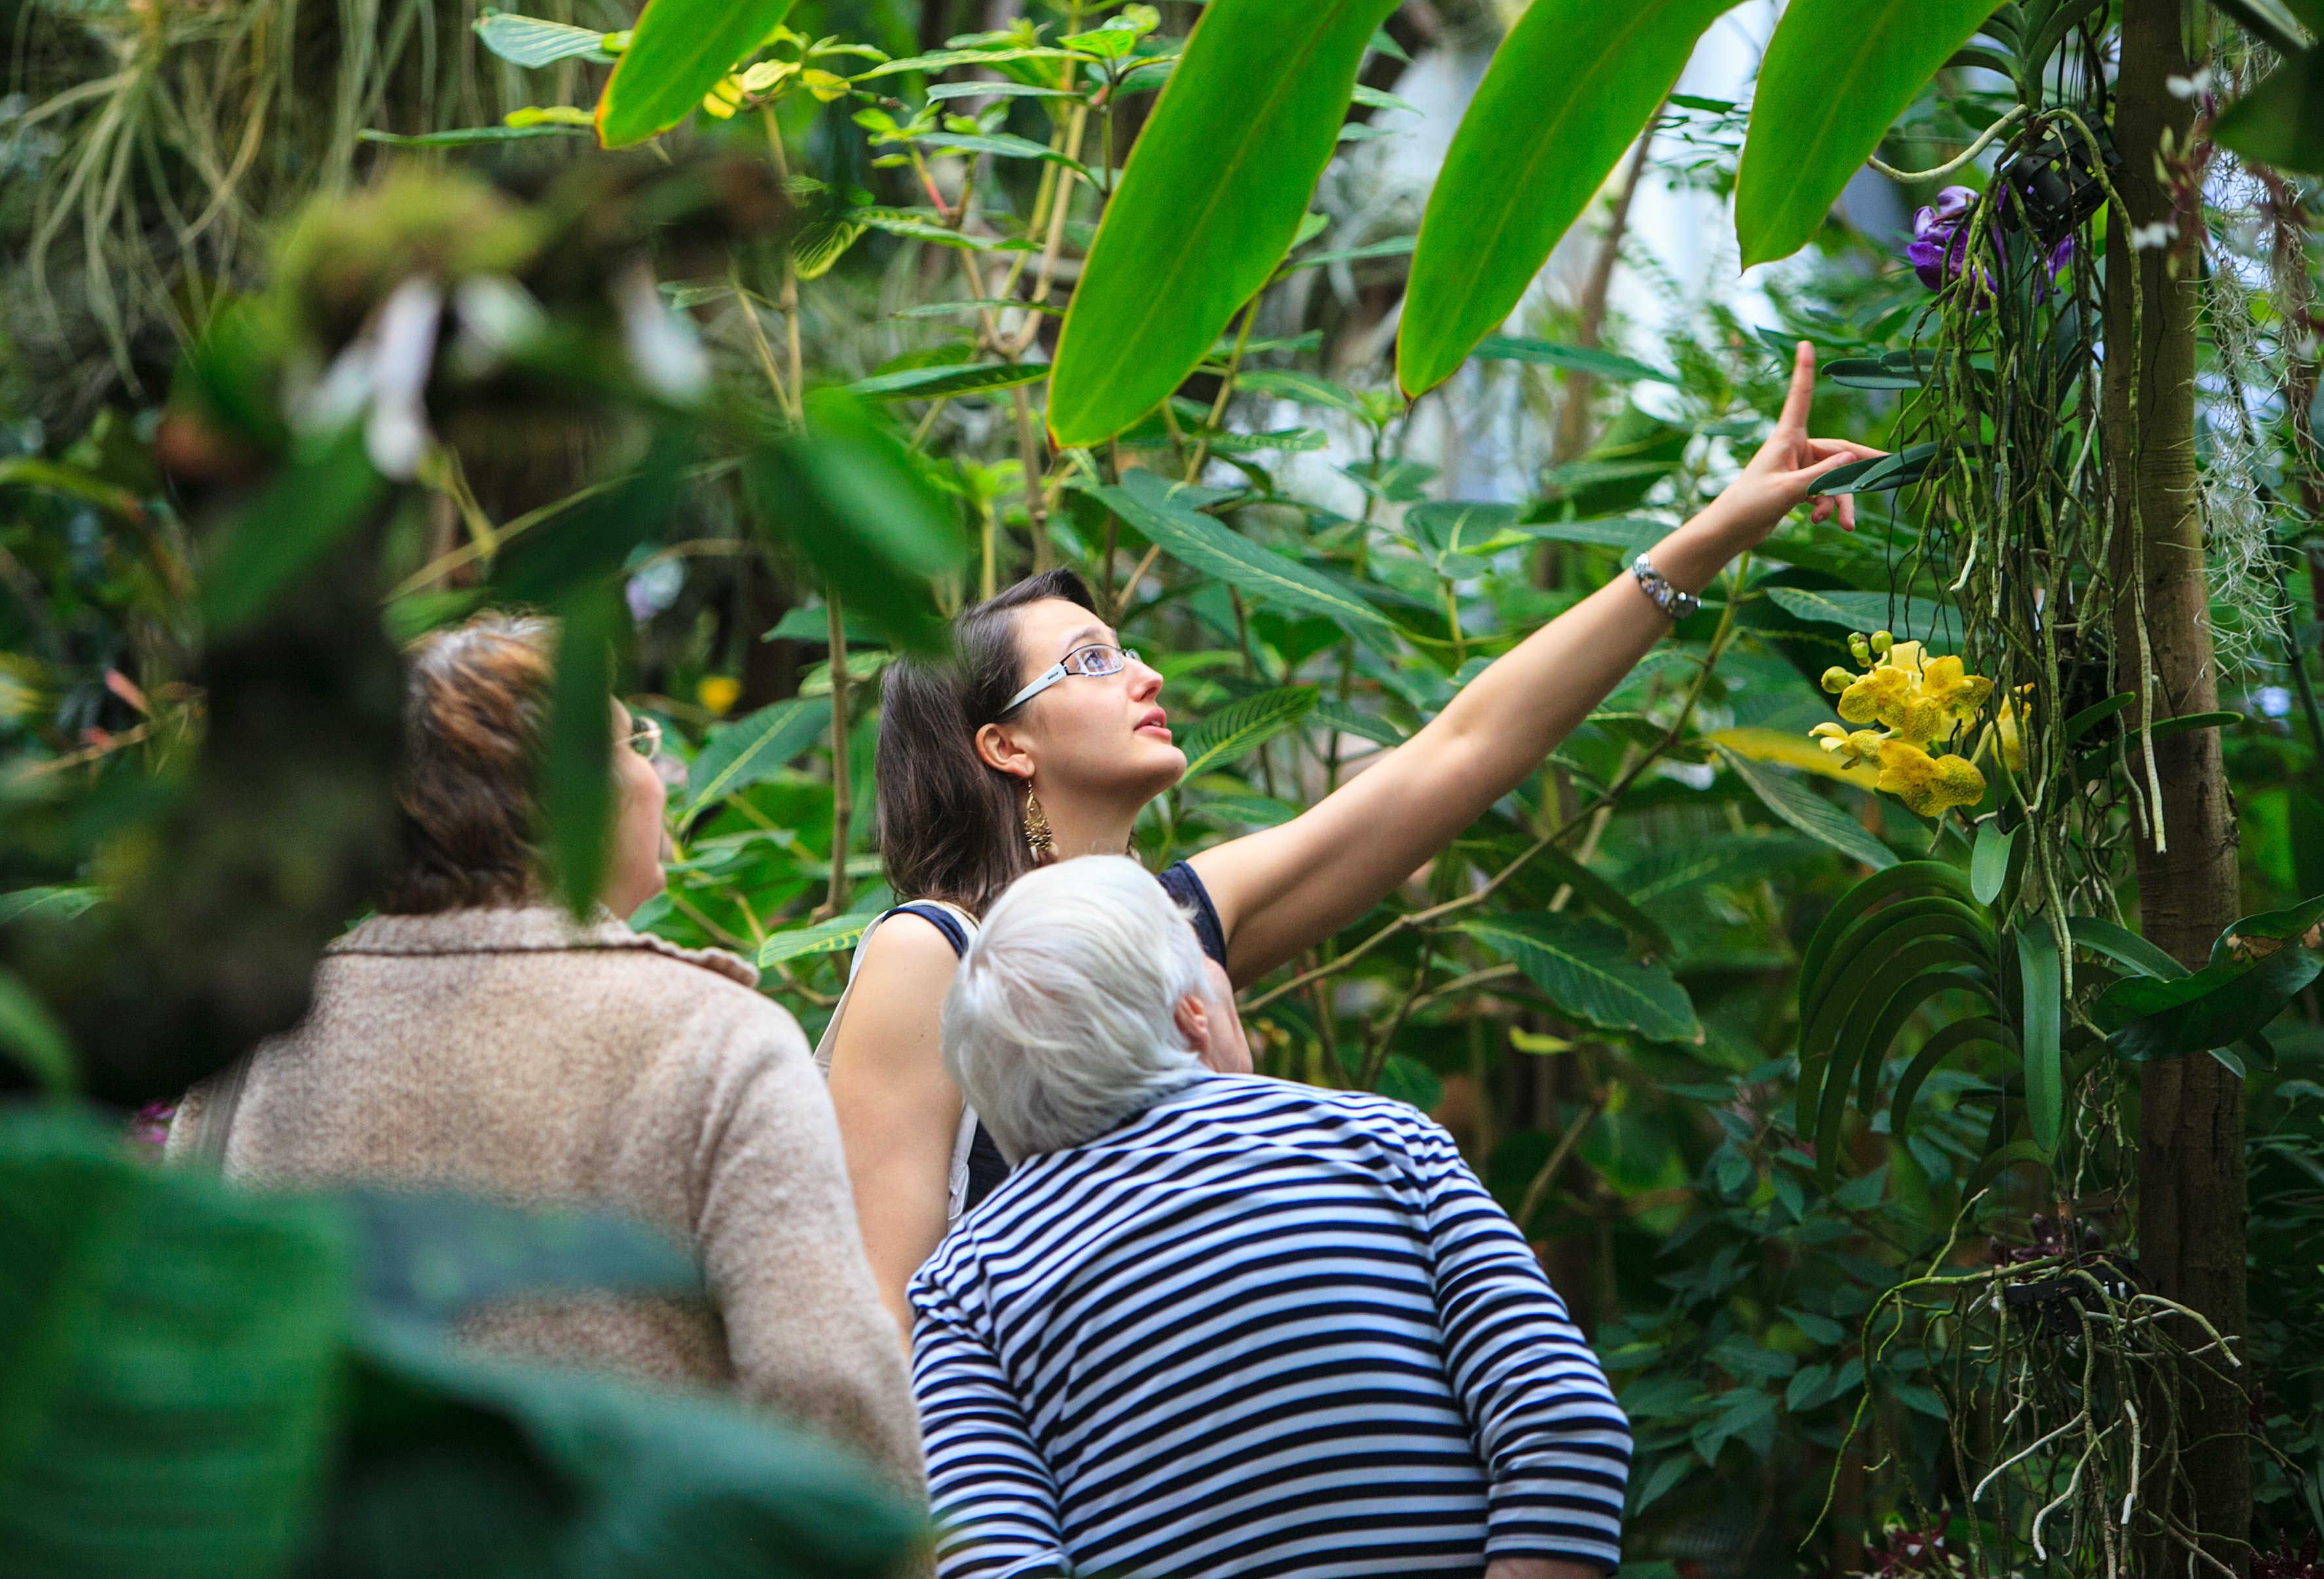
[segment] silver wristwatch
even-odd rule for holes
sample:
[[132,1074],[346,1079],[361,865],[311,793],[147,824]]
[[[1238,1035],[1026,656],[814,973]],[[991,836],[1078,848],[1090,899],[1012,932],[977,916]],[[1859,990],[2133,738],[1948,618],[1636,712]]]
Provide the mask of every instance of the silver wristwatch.
[[1642,554],[1631,564],[1630,572],[1644,592],[1673,624],[1682,623],[1700,611],[1701,602],[1696,595],[1681,591],[1667,581],[1651,564],[1646,555]]

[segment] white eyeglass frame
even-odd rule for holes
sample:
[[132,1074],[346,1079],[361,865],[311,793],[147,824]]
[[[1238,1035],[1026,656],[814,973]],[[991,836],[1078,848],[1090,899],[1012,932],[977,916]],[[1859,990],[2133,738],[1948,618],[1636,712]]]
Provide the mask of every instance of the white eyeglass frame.
[[[1130,663],[1139,661],[1138,651],[1107,643],[1089,643],[1072,649],[1055,666],[1044,672],[1019,692],[1000,710],[999,718],[1005,718],[1044,691],[1071,675],[1088,677],[1106,677],[1121,673]],[[1070,666],[1080,655],[1093,651],[1112,653],[1120,661],[1114,667],[1097,670]]]

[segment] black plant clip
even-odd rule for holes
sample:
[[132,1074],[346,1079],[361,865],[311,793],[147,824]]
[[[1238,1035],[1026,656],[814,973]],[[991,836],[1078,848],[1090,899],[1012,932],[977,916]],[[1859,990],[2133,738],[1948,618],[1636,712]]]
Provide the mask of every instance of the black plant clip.
[[2000,218],[2006,226],[2028,228],[2046,253],[2073,234],[2105,206],[2107,182],[2123,161],[2104,124],[2094,130],[2095,145],[2076,127],[2052,127],[2041,141],[2005,163],[1997,171],[1998,182],[2015,194],[2015,201],[2004,201]]

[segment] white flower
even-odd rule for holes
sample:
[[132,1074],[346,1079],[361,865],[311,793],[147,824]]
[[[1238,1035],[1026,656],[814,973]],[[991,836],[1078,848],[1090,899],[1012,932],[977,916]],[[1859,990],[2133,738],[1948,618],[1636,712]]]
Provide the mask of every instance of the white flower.
[[2166,78],[2166,89],[2176,98],[2186,101],[2199,97],[2210,90],[2213,79],[2209,68],[2198,70],[2191,78],[2172,75]]
[[2176,235],[2176,225],[2169,220],[2161,220],[2149,225],[2134,227],[2129,233],[2130,245],[2136,251],[2153,250],[2167,247]]
[[650,270],[642,261],[622,275],[615,298],[632,363],[647,388],[675,403],[689,403],[702,393],[709,381],[709,361],[691,322],[669,308],[658,290]]
[[545,314],[529,292],[517,281],[501,275],[477,275],[462,280],[454,290],[454,302],[460,326],[451,357],[455,372],[466,378],[483,378],[496,370],[506,357],[537,336],[545,322]]
[[443,296],[434,279],[415,275],[398,285],[379,311],[373,370],[373,398],[364,436],[366,453],[381,474],[401,482],[415,478],[429,440],[423,397],[432,365]]

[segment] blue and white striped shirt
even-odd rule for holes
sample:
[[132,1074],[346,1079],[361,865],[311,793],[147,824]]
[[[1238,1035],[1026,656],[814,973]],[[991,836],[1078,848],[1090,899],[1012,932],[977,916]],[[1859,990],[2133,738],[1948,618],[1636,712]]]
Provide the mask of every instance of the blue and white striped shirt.
[[1348,1576],[1480,1573],[1489,1557],[1551,1557],[1615,1566],[1631,1437],[1599,1365],[1512,1223],[1483,1189],[1442,1128],[1400,1102],[1253,1078],[1208,1075],[1084,1146],[1030,1159],[962,1223],[914,1280],[916,1377],[944,1579],[1010,1579],[1047,1574]]

